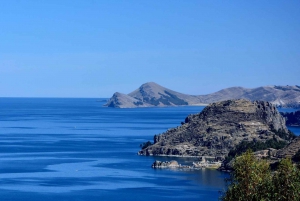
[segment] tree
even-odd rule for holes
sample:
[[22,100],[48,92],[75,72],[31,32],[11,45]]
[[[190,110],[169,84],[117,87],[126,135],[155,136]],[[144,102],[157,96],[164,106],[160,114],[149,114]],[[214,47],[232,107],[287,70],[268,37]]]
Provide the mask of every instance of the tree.
[[229,185],[228,189],[221,198],[221,200],[226,201],[248,201],[265,200],[269,200],[270,195],[269,195],[271,187],[271,172],[269,166],[267,162],[263,160],[259,160],[255,158],[252,152],[248,150],[247,152],[240,156],[236,158],[233,167],[234,169],[229,180]]
[[234,170],[231,175],[229,179],[229,185],[227,190],[220,199],[224,201],[300,201],[300,172],[299,168],[292,163],[291,159],[282,159],[279,163],[277,170],[275,172],[271,172],[269,165],[265,160],[256,159],[252,152],[248,150],[247,152],[236,158],[233,166]]
[[285,159],[281,160],[280,165],[279,163],[278,169],[275,173],[273,177],[273,185],[274,189],[273,196],[273,200],[279,201],[299,201],[300,199],[300,172],[298,168],[294,165],[292,163],[291,159],[287,158],[289,159]]

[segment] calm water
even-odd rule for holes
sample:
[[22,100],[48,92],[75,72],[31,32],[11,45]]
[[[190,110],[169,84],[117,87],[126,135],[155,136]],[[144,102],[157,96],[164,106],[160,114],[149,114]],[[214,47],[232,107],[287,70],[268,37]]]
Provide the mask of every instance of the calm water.
[[[139,144],[152,139],[154,134],[160,133],[171,127],[178,126],[188,114],[201,111],[203,107],[148,108],[144,109],[115,109],[102,107],[103,102],[97,102],[97,99],[37,99],[15,98],[1,98],[0,103],[0,200],[28,200],[32,201],[43,200],[136,200],[150,201],[187,200],[217,200],[220,195],[218,191],[224,188],[224,178],[226,174],[212,170],[192,171],[152,170],[151,165],[155,159],[168,160],[171,158],[138,156]],[[185,159],[181,159],[180,163],[186,163]]]
[[[178,126],[188,114],[200,112],[204,107],[145,108],[141,109],[115,109],[102,107],[103,102],[96,99],[36,99],[14,98],[1,98],[0,103],[0,200],[26,200],[35,201],[46,200],[141,200],[145,201],[192,200],[218,200],[219,191],[225,188],[224,178],[226,174],[212,170],[190,171],[160,170],[151,169],[151,165],[155,159],[164,160],[169,160],[171,158],[138,156],[139,144],[152,139],[154,134],[160,133],[169,128]],[[299,135],[300,131],[299,127],[290,127],[292,131]],[[180,158],[180,163],[186,163],[189,159]]]

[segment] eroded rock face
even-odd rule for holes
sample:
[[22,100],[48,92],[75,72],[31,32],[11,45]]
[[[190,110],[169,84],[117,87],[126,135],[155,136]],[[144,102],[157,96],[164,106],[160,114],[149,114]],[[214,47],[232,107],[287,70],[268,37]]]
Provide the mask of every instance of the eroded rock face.
[[156,161],[152,164],[152,168],[178,168],[179,166],[178,162],[174,160],[170,161],[161,162],[163,161]]
[[138,152],[141,155],[170,155],[185,156],[212,156],[221,159],[228,155],[229,151],[242,141],[264,141],[271,139],[284,140],[274,132],[280,130],[288,136],[288,131],[285,125],[285,120],[277,110],[275,106],[268,102],[260,101],[256,101],[252,102],[247,100],[231,100],[213,103],[206,107],[201,113],[189,115],[182,126],[170,129],[164,133],[154,136],[154,144]]

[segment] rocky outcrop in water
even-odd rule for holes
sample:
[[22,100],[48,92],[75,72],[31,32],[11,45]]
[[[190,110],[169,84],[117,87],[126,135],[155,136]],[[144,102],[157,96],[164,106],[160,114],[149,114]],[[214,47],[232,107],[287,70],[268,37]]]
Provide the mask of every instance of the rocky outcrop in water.
[[177,168],[181,166],[177,161],[173,160],[171,161],[166,161],[164,162],[160,161],[156,161],[152,164],[152,168]]
[[201,161],[195,161],[191,163],[193,164],[187,165],[182,165],[180,164],[176,161],[175,160],[162,162],[163,161],[157,161],[157,160],[152,164],[152,168],[159,169],[169,168],[176,169],[183,169],[196,170],[206,168],[213,169],[217,169],[221,166],[221,162],[217,161],[205,161],[205,159]]
[[279,107],[291,107],[295,108],[300,107],[300,86],[267,86],[250,89],[245,88],[241,87],[234,87],[223,89],[217,92],[205,95],[189,95],[177,92],[164,87],[157,84],[153,82],[149,82],[142,85],[137,89],[129,94],[115,93],[108,101],[104,106],[110,107],[121,108],[150,107],[176,106],[193,105],[206,105],[215,102],[231,99],[238,99],[257,100],[268,101]]
[[138,153],[141,155],[196,156],[209,156],[214,157],[219,160],[223,160],[231,150],[235,148],[240,143],[244,141],[249,142],[265,142],[271,139],[288,142],[291,137],[285,125],[285,120],[277,110],[275,106],[268,102],[260,101],[256,101],[252,102],[247,100],[229,100],[220,102],[213,103],[203,109],[201,113],[189,115],[185,120],[184,124],[178,127],[170,129],[164,133],[154,136],[154,144],[143,149]]

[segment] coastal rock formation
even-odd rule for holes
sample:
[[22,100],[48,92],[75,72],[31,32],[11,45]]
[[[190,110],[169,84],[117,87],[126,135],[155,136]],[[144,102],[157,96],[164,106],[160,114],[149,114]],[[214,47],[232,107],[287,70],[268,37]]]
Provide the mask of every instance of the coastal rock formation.
[[201,102],[196,96],[187,95],[180,93],[174,91],[161,86],[153,82],[149,82],[144,84],[134,91],[128,94],[129,95],[119,93],[115,93],[112,98],[108,100],[108,101],[104,106],[120,108],[146,107],[165,106],[188,105],[193,105]]
[[152,168],[178,168],[179,166],[178,162],[174,160],[170,161],[161,162],[163,161],[156,161],[152,164]]
[[138,106],[141,107],[149,107],[150,105],[142,102],[132,97],[121,93],[117,92],[113,94],[113,95],[105,105],[105,106],[109,107],[122,108],[133,108]]
[[250,89],[245,88],[241,87],[234,87],[223,89],[217,92],[211,94],[205,95],[189,95],[181,93],[168,89],[157,84],[153,82],[149,82],[144,84],[134,91],[128,94],[115,93],[108,101],[104,106],[110,107],[121,108],[148,107],[152,107],[192,105],[206,105],[215,102],[231,99],[245,99],[253,101],[258,100],[266,101],[270,102],[279,107],[287,107],[300,108],[300,86],[267,86]]
[[291,126],[300,126],[300,110],[297,111],[289,113],[288,112],[284,113],[282,113],[280,114],[286,118],[286,125]]
[[162,134],[154,136],[154,144],[147,147],[138,152],[141,155],[149,155],[204,156],[212,156],[219,160],[223,159],[228,155],[229,151],[233,149],[240,143],[244,141],[251,142],[259,141],[264,142],[271,139],[278,141],[283,141],[287,142],[291,137],[285,125],[285,120],[277,110],[275,106],[268,102],[260,101],[256,101],[252,102],[247,100],[239,99],[241,100],[230,100],[209,104],[201,113],[189,115],[185,120],[185,123],[179,127],[170,129]]
[[182,169],[187,169],[194,170],[206,168],[213,169],[217,169],[221,166],[221,162],[215,161],[205,161],[205,160],[193,162],[192,163],[191,165],[182,165],[177,162],[178,161],[173,160],[171,161],[166,161],[164,162],[160,161],[156,161],[152,164],[152,168],[161,169],[165,168]]

